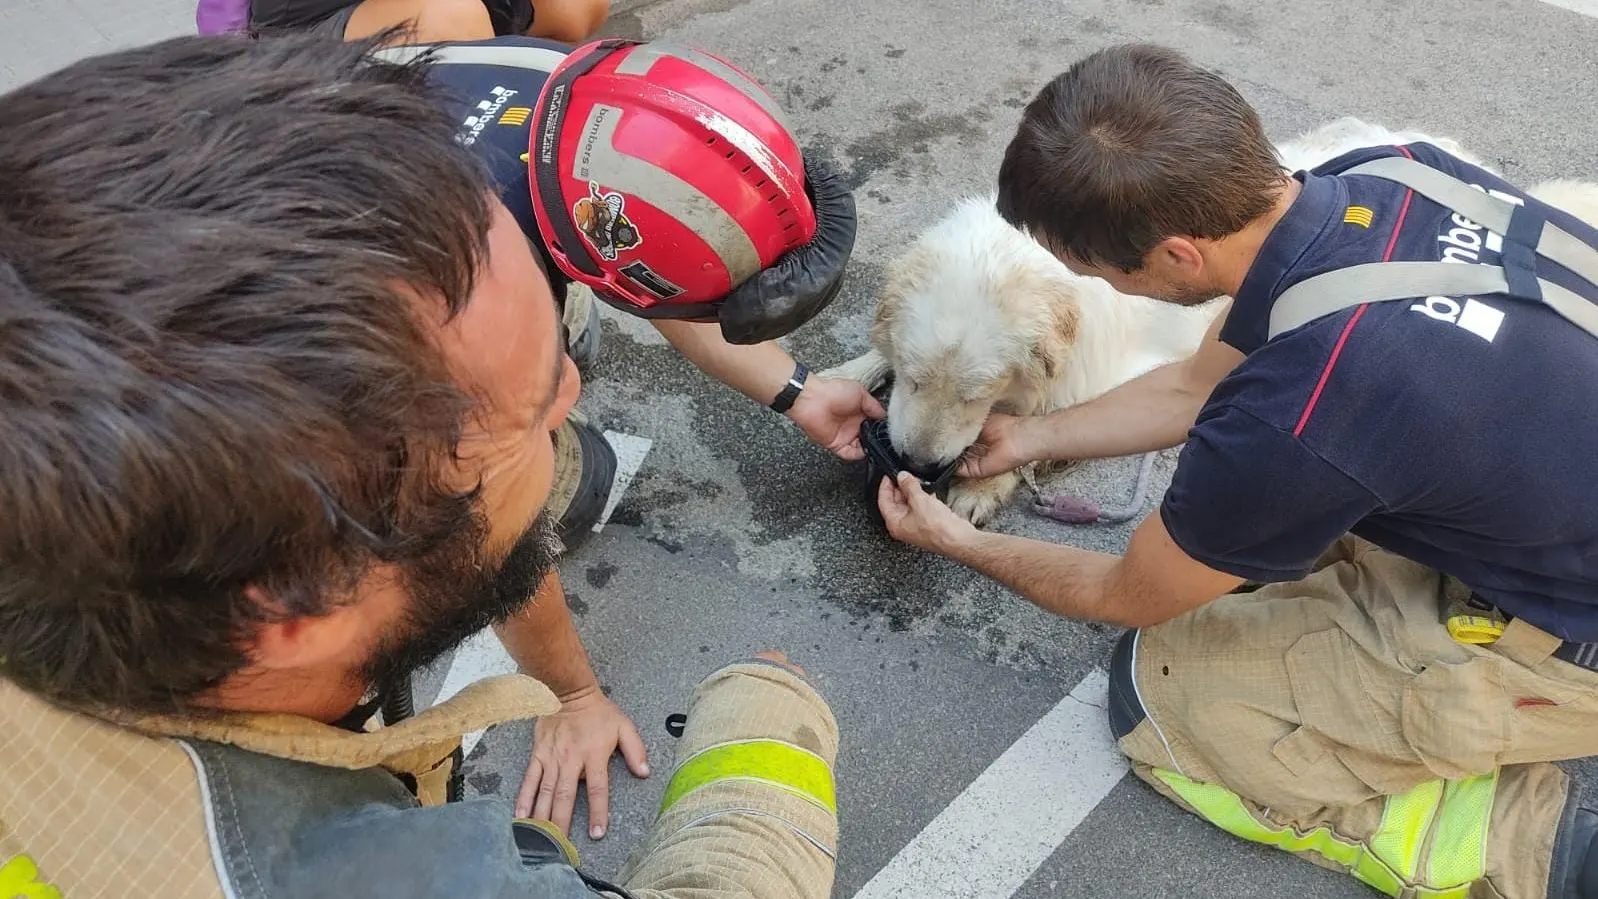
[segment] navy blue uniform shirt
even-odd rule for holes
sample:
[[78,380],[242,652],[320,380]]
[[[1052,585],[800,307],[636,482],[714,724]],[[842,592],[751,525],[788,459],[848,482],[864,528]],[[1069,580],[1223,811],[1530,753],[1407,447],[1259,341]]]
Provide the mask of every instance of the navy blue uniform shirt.
[[[1566,639],[1598,642],[1598,482],[1591,463],[1598,451],[1598,340],[1545,307],[1500,296],[1421,298],[1364,305],[1319,319],[1266,342],[1270,305],[1290,285],[1326,271],[1383,259],[1497,264],[1499,238],[1396,183],[1369,176],[1336,174],[1371,159],[1403,153],[1487,190],[1523,200],[1567,231],[1598,247],[1598,231],[1428,144],[1358,150],[1301,176],[1303,191],[1268,237],[1233,303],[1220,337],[1247,358],[1218,385],[1192,428],[1160,513],[1172,537],[1190,556],[1218,570],[1265,583],[1301,579],[1324,550],[1347,532],[1460,579],[1501,609]],[[1554,263],[1539,259],[1539,274],[1596,301],[1594,289]]]
[[458,123],[457,139],[486,164],[500,198],[539,253],[558,301],[563,298],[568,281],[549,257],[534,218],[528,165],[529,135],[535,123],[538,97],[549,75],[571,50],[570,46],[551,41],[524,37],[502,37],[478,41],[441,44],[467,61],[438,63],[431,70],[430,80],[444,88]]

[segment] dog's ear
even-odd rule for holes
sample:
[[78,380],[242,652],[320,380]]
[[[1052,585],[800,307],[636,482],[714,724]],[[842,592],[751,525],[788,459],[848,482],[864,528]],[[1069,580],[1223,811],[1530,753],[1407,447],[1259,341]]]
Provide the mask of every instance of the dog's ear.
[[907,296],[921,289],[936,262],[931,253],[922,245],[916,244],[892,260],[886,267],[884,287],[879,297],[869,335],[870,343],[887,358],[893,359],[893,332],[899,321]]
[[1032,347],[1033,356],[1041,367],[1046,378],[1051,380],[1055,378],[1075,343],[1080,319],[1080,311],[1073,301],[1057,303],[1054,308],[1055,314],[1052,321]]
[[1008,302],[1026,304],[1029,310],[1026,317],[1032,319],[1030,359],[1046,381],[1057,377],[1076,341],[1081,319],[1081,311],[1077,285],[1053,272],[1030,266],[1020,266],[1008,273],[995,294]]

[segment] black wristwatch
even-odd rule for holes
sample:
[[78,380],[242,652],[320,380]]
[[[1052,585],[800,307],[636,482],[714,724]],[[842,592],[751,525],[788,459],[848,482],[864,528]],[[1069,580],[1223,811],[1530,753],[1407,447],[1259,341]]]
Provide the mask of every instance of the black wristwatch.
[[809,372],[802,363],[796,363],[794,372],[777,396],[769,405],[771,409],[779,413],[785,413],[790,409],[804,387]]

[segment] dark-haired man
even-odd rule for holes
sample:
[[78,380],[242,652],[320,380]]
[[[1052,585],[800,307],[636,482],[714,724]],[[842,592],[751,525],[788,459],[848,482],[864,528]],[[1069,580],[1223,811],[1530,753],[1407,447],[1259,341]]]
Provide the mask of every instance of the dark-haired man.
[[1230,832],[1344,870],[1389,896],[1598,897],[1598,817],[1551,761],[1598,753],[1598,484],[1589,471],[1598,421],[1588,410],[1598,367],[1598,229],[1428,142],[1357,149],[1309,172],[1284,172],[1253,110],[1225,80],[1166,48],[1128,44],[1092,54],[1050,83],[1028,106],[999,171],[999,209],[1078,272],[1102,277],[1119,290],[1186,304],[1229,295],[1233,302],[1193,357],[1154,371],[1090,403],[1040,419],[993,418],[967,474],[992,474],[1038,458],[1100,458],[1185,444],[1170,490],[1119,557],[975,530],[920,491],[884,486],[880,501],[895,536],[974,566],[1057,614],[1129,625],[1111,661],[1111,728],[1139,775],[1163,794]]
[[[551,823],[516,820],[500,800],[461,801],[448,776],[464,733],[557,711],[555,696],[530,676],[494,678],[401,723],[369,730],[350,714],[374,685],[414,670],[481,628],[541,613],[529,599],[555,557],[546,505],[555,466],[552,438],[580,390],[548,285],[522,230],[464,148],[424,66],[374,64],[367,46],[294,35],[263,42],[184,38],[85,60],[0,98],[0,520],[0,896],[42,897],[438,897],[568,899],[620,891],[577,870],[575,852]],[[699,684],[659,822],[620,880],[638,898],[717,894],[822,899],[830,893],[837,828],[832,776],[837,727],[823,700],[779,654],[724,666]]]
[[[585,372],[599,352],[599,302],[645,318],[694,366],[792,422],[811,441],[846,459],[858,459],[861,422],[884,414],[880,404],[855,380],[812,378],[776,341],[827,308],[841,285],[855,234],[855,206],[846,185],[819,160],[804,157],[780,107],[759,83],[702,50],[663,42],[600,41],[576,48],[530,37],[387,47],[378,54],[393,61],[428,55],[431,79],[457,123],[457,140],[488,167],[498,197],[534,248],[567,326],[574,361]],[[587,785],[589,836],[600,839],[608,827],[609,763],[618,749],[633,775],[648,776],[647,751],[631,720],[600,688],[564,602],[558,574],[550,572],[530,613],[497,630],[514,660],[556,690],[564,709],[537,722],[533,750],[516,801],[517,810],[569,828],[581,783]],[[554,432],[556,462],[547,506],[569,551],[589,537],[609,498],[616,458],[600,430],[581,416],[580,405]],[[682,102],[717,110],[715,118],[676,115]],[[717,147],[725,134],[738,134],[738,153]],[[530,151],[533,133],[542,137],[536,158]]]

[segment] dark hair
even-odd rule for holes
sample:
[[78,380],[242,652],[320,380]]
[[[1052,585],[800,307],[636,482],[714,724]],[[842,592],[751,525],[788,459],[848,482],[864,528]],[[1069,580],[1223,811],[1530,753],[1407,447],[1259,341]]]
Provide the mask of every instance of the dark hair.
[[[426,82],[425,61],[401,67],[371,60],[375,42],[345,44],[312,35],[256,41],[232,37],[184,37],[82,61],[0,98],[0,675],[64,705],[175,712],[243,666],[253,632],[264,619],[322,615],[376,562],[418,558],[478,515],[476,494],[446,487],[441,477],[474,404],[448,370],[433,325],[464,308],[485,253],[491,202],[485,175],[455,141],[456,125]],[[267,592],[275,608],[262,608],[245,594],[251,584]]]
[[1254,110],[1222,76],[1197,66],[1175,50],[1144,44],[1125,44],[1101,50],[1081,60],[1046,85],[1028,106],[1001,163],[997,210],[1012,225],[1026,229],[1055,253],[1093,265],[1113,265],[1128,273],[1141,269],[1145,255],[1164,239],[1178,235],[1213,239],[1233,234],[1270,209],[1286,176]]

